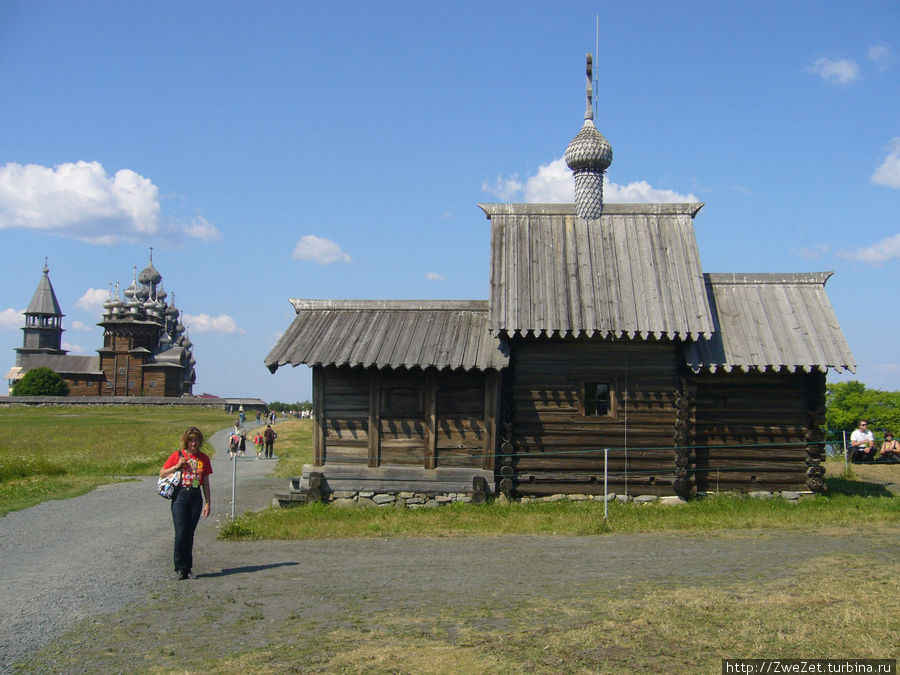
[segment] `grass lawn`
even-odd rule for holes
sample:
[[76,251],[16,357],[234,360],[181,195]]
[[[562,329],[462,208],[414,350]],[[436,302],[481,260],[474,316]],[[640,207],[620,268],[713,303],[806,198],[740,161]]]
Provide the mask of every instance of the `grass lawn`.
[[[64,406],[40,407],[15,405],[0,409],[0,515],[51,499],[64,499],[82,494],[97,486],[131,476],[156,474],[167,456],[178,448],[182,434],[190,425],[198,426],[207,436],[231,424],[233,418],[222,410],[202,408],[124,406]],[[203,450],[212,455],[212,450],[207,444]]]
[[[502,504],[495,502],[480,506],[456,504],[435,509],[410,510],[389,508],[339,509],[320,504],[284,509],[273,508],[240,517],[224,527],[220,534],[221,538],[239,540],[266,539],[309,539],[342,537],[441,536],[528,534],[588,535],[610,533],[650,532],[672,530],[739,529],[772,527],[802,529],[833,526],[896,527],[900,521],[900,502],[883,485],[889,482],[900,484],[900,465],[855,465],[845,474],[842,460],[827,462],[828,494],[791,503],[780,499],[761,500],[730,494],[677,505],[612,503],[609,508],[609,519],[604,523],[602,503],[561,501],[553,503],[538,502]],[[312,462],[312,423],[308,420],[292,420],[277,424],[276,454],[280,457],[277,475],[285,478],[300,474],[303,464]]]

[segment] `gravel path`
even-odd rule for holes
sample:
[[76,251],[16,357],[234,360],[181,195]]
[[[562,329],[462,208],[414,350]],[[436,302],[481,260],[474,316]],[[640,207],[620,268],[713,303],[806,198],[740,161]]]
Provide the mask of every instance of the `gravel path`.
[[[152,600],[154,590],[177,590],[187,602],[175,621],[186,626],[243,598],[252,598],[269,626],[288,617],[306,617],[324,625],[342,621],[347,615],[401,609],[424,611],[450,606],[507,606],[527,596],[569,598],[591,589],[608,588],[624,593],[636,583],[670,580],[680,583],[775,579],[793,573],[809,559],[830,555],[861,554],[894,561],[900,553],[896,532],[846,534],[744,531],[689,534],[652,534],[593,537],[523,536],[455,538],[347,539],[288,542],[224,542],[216,540],[215,521],[230,513],[231,465],[224,450],[228,429],[210,439],[216,449],[212,487],[213,515],[199,525],[195,545],[195,581],[174,582],[171,566],[172,528],[168,504],[155,494],[155,479],[105,486],[76,499],[48,503],[0,518],[0,608],[0,672],[6,672],[16,660],[43,646],[85,618],[111,616],[131,604],[140,608],[143,629],[131,639],[151,642],[173,630],[173,616],[166,603]],[[267,477],[276,463],[248,458],[238,461],[238,512],[266,507],[285,480]],[[69,645],[88,663],[103,671],[107,656],[91,652],[89,635],[82,645]]]

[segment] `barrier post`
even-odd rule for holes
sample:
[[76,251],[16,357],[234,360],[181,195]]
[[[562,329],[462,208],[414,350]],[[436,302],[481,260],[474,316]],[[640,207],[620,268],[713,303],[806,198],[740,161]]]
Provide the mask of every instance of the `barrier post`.
[[236,467],[238,462],[238,458],[236,453],[232,460],[233,471],[232,482],[232,488],[231,511],[231,518],[233,522],[235,515],[235,509],[236,487]]
[[845,429],[842,433],[843,439],[844,460],[844,464],[845,474],[848,470],[849,454],[848,450],[847,441],[847,433]]

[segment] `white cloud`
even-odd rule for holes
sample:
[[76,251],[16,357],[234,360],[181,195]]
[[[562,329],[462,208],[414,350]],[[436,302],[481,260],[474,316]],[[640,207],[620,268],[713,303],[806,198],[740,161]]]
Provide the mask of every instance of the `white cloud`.
[[96,314],[102,314],[103,304],[109,297],[109,291],[106,289],[101,289],[89,288],[75,303],[77,307]]
[[842,251],[837,254],[842,258],[872,264],[877,266],[894,259],[900,258],[900,234],[896,234],[885,238],[870,247],[859,248],[851,251]]
[[204,218],[198,215],[194,217],[191,225],[186,227],[185,231],[188,236],[208,242],[221,239],[221,232]]
[[432,281],[441,281],[445,279],[444,275],[434,272],[430,272],[425,275],[425,279]]
[[94,330],[94,326],[87,325],[79,321],[75,320],[70,325],[72,329],[77,331],[84,332],[91,332]]
[[16,310],[12,308],[8,308],[0,311],[0,329],[7,330],[17,329],[23,327],[25,323],[24,314],[25,310]]
[[893,137],[888,146],[888,155],[882,163],[875,171],[871,177],[872,183],[894,188],[900,188],[900,137]]
[[242,334],[246,332],[239,328],[233,318],[227,314],[223,314],[216,317],[212,317],[204,313],[195,315],[187,314],[182,315],[183,322],[190,330],[199,333]]
[[691,193],[683,195],[672,190],[654,188],[645,181],[632,182],[624,186],[606,181],[604,188],[604,199],[609,202],[672,203],[699,202],[698,198]]
[[482,187],[482,191],[496,196],[505,202],[512,201],[523,189],[523,184],[518,181],[518,175],[516,174],[508,178],[504,178],[498,175],[495,182],[492,184],[487,181],[483,182]]
[[819,243],[810,248],[804,247],[797,250],[796,254],[801,257],[807,259],[819,259],[831,249],[827,244]]
[[[564,158],[559,158],[539,167],[536,175],[530,176],[517,192],[511,194],[494,192],[491,186],[486,183],[482,186],[484,190],[502,199],[512,200],[523,196],[525,203],[574,203],[574,179],[571,171],[566,164]],[[618,202],[632,202],[649,203],[666,202],[679,203],[700,201],[691,193],[683,195],[672,190],[654,188],[645,181],[638,181],[623,185],[611,182],[605,176],[604,181],[604,201],[609,203]],[[499,179],[493,186],[507,186],[513,183]]]
[[333,241],[313,235],[306,235],[299,240],[293,249],[292,258],[311,261],[324,265],[336,262],[348,263],[352,262],[351,256],[342,251],[339,245]]
[[882,45],[876,45],[869,48],[867,52],[867,58],[876,65],[879,70],[884,71],[888,69],[892,64],[894,60],[894,54],[886,47]]
[[84,349],[82,346],[68,343],[62,340],[61,344],[61,348],[70,353],[68,354],[80,355],[84,354]]
[[99,162],[64,163],[51,168],[33,164],[25,165],[9,163],[0,168],[0,229],[13,228],[33,229],[72,237],[86,242],[102,244],[142,240],[159,232],[159,190],[151,181],[128,169],[122,169],[110,177]]
[[811,66],[807,67],[807,71],[819,76],[822,80],[828,84],[838,86],[844,86],[856,80],[860,77],[860,68],[854,60],[850,59],[833,59],[826,57],[821,57],[814,62]]

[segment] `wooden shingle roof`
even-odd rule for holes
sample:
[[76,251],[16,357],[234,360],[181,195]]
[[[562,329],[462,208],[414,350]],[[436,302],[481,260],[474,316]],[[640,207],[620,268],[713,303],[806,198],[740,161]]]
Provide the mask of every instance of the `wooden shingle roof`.
[[61,375],[87,375],[102,376],[103,372],[100,367],[100,361],[98,356],[49,354],[35,353],[37,354],[22,354],[22,373],[40,367],[47,367]]
[[819,370],[824,373],[830,366],[839,372],[845,369],[855,372],[856,365],[824,288],[831,272],[800,274],[705,274],[707,291],[717,324],[713,335],[685,344],[686,362],[695,372],[740,369],[803,371]]
[[712,332],[713,326],[692,220],[703,204],[614,204],[605,204],[602,216],[594,221],[578,218],[573,204],[480,204],[491,222],[491,286],[489,328],[493,334],[575,335],[625,337],[667,337],[671,339],[697,339]]
[[43,275],[40,280],[30,303],[25,313],[50,316],[63,316],[52,285],[49,279],[47,266],[43,270]]
[[487,331],[488,305],[486,301],[397,301],[353,300],[343,301],[290,299],[296,311],[295,319],[265,359],[265,365],[273,372],[282,365],[339,366],[387,368],[425,368],[479,370],[505,368],[509,361],[504,344]]

